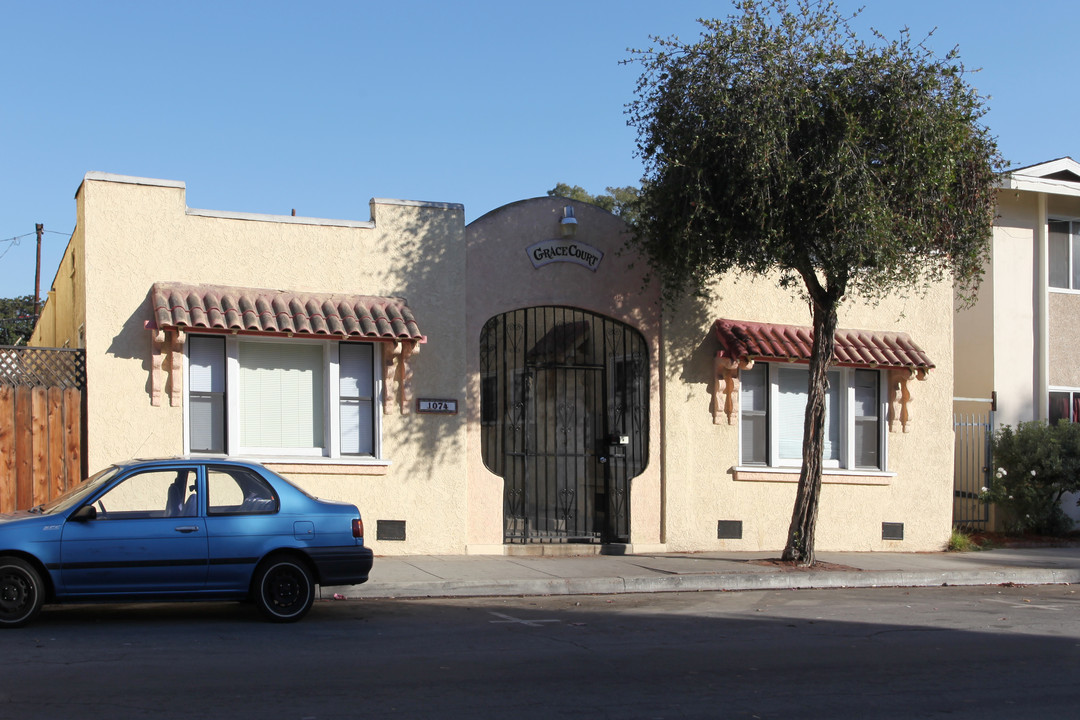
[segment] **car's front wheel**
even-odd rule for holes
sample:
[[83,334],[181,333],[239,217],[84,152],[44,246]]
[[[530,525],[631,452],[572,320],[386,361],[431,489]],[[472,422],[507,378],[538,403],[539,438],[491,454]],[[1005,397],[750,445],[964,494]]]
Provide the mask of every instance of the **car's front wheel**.
[[272,622],[293,622],[302,618],[312,606],[315,595],[315,582],[312,574],[304,562],[293,557],[281,556],[268,558],[256,570],[253,585],[253,597],[261,612]]
[[0,628],[20,627],[31,621],[39,612],[44,601],[44,590],[40,575],[31,564],[17,557],[0,556]]

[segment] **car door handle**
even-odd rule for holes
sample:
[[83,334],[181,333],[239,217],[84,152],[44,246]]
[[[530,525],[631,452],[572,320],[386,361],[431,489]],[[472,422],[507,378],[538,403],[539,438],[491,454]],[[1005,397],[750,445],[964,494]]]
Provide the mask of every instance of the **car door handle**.
[[177,532],[186,533],[198,532],[198,526],[177,526],[175,529]]

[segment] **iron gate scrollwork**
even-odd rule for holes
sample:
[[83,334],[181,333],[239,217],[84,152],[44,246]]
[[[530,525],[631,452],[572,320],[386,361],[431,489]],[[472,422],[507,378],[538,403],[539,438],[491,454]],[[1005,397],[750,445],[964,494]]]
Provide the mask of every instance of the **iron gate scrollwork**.
[[482,453],[486,466],[504,479],[504,541],[508,543],[535,542],[629,542],[629,480],[643,471],[648,459],[648,354],[643,335],[627,325],[583,310],[558,306],[545,306],[514,311],[489,319],[481,333]]

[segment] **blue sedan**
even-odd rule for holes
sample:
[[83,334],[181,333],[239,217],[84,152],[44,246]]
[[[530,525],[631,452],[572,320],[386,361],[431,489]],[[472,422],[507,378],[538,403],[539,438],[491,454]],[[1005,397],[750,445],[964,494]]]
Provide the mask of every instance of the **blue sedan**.
[[292,623],[305,615],[315,599],[315,585],[348,585],[366,582],[372,565],[373,552],[364,546],[362,518],[354,505],[317,500],[260,464],[221,459],[180,459],[127,462],[108,467],[56,501],[28,510],[0,516],[0,627],[18,627],[32,620],[45,602],[175,599],[252,599],[268,620]]

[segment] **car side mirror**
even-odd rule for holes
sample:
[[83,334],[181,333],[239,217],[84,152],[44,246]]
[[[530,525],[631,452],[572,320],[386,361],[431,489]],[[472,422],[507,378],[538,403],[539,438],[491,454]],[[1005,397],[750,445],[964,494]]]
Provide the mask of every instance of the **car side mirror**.
[[75,521],[86,521],[95,520],[97,517],[97,508],[91,504],[89,504],[81,507],[72,514],[71,519]]

